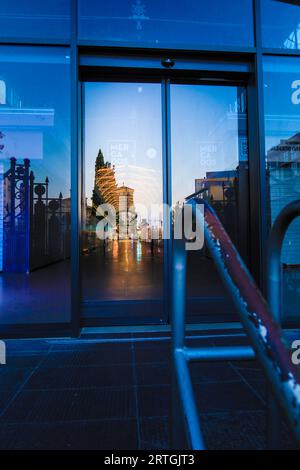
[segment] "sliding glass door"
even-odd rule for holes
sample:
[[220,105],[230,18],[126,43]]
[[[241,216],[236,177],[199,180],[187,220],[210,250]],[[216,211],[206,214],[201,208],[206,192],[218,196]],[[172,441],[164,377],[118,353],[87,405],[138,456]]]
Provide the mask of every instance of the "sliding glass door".
[[84,84],[84,144],[83,185],[84,191],[82,233],[82,283],[83,313],[84,317],[105,323],[131,322],[136,324],[158,322],[165,320],[163,309],[163,294],[164,290],[163,267],[164,254],[162,200],[162,142],[161,83],[147,83],[93,82]]
[[[83,86],[84,101],[82,233],[81,255],[82,263],[82,315],[84,324],[103,325],[165,323],[170,319],[172,246],[173,232],[171,213],[181,206],[190,194],[197,193],[211,204],[243,256],[247,259],[248,217],[248,156],[246,94],[244,87],[228,85],[211,85],[163,80],[156,83],[144,82],[86,82]],[[188,322],[204,321],[209,322],[236,320],[235,313],[205,245],[200,249],[189,251],[187,288]]]
[[[200,200],[208,201],[222,222],[227,232],[243,256],[247,261],[248,207],[248,155],[247,132],[246,95],[244,87],[216,85],[180,84],[170,84],[171,151],[172,177],[172,203],[174,211],[184,203],[186,197],[197,192]],[[187,297],[188,322],[204,321],[228,321],[237,319],[235,310],[223,285],[213,261],[204,242],[203,248],[188,251]]]

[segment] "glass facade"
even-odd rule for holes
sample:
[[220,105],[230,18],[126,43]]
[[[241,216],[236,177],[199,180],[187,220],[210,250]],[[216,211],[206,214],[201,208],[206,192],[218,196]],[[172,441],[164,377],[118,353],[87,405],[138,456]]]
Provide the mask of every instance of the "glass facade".
[[127,43],[137,45],[145,45],[149,47],[176,47],[183,48],[205,46],[227,46],[246,47],[253,46],[252,0],[228,0],[224,9],[224,0],[218,0],[209,3],[205,0],[191,0],[170,2],[169,0],[114,0],[110,2],[98,2],[94,0],[79,0],[79,39],[101,41],[120,45]]
[[70,78],[70,57],[68,48],[1,46],[0,52],[0,237],[0,323],[10,324],[19,323],[55,323],[68,322],[70,318],[70,277],[69,273],[70,255]]
[[[297,58],[281,57],[264,57],[264,97],[265,119],[265,136],[267,183],[268,217],[269,226],[271,226],[279,212],[289,203],[300,198],[300,82],[299,78],[300,72],[300,63]],[[284,290],[285,314],[289,317],[294,317],[298,315],[298,307],[300,299],[300,219],[298,218],[291,225],[286,235],[283,246],[282,257],[284,268]]]
[[[166,282],[172,256],[158,235],[155,242],[129,238],[121,243],[112,238],[104,247],[94,243],[96,227],[101,218],[94,210],[97,186],[101,170],[111,173],[115,191],[134,202],[132,216],[141,232],[144,218],[146,232],[154,225],[162,236],[165,221],[160,213],[151,221],[136,210],[142,200],[177,203],[200,188],[206,196],[217,190],[209,180],[221,178],[222,198],[213,200],[228,231],[245,257],[253,239],[260,240],[265,250],[267,243],[261,227],[271,227],[280,210],[289,202],[300,198],[300,171],[299,162],[300,140],[300,61],[299,42],[300,6],[296,0],[223,1],[116,0],[109,2],[90,0],[65,0],[41,1],[2,0],[0,17],[0,324],[71,323],[71,239],[81,263],[79,281],[73,271],[73,292],[79,291],[77,318],[91,317],[87,309],[99,303],[115,302],[115,309],[128,302],[128,312],[144,303],[158,302],[154,317],[168,321],[168,316],[160,311],[164,295],[170,296]],[[285,319],[299,321],[300,279],[300,223],[297,219],[291,226],[285,238],[283,249]],[[80,228],[80,234],[71,234],[71,190],[77,195],[77,188],[71,188],[71,166],[75,175],[79,167],[79,194],[82,188],[82,204],[72,209]],[[262,86],[248,73],[258,55],[262,57],[264,78]],[[254,27],[258,10],[253,6],[260,7],[262,44],[255,44]],[[251,93],[261,96],[265,96],[262,108],[251,103],[248,116],[246,103]],[[76,83],[70,48],[78,51],[80,80]],[[258,160],[265,164],[266,193],[261,193],[263,185],[259,183]],[[202,270],[203,290],[209,296],[209,273],[204,266]],[[95,46],[92,59],[105,58],[106,62],[89,67],[84,60],[92,58],[90,46]],[[264,112],[265,133],[258,127],[257,115]],[[163,88],[169,86],[170,111],[166,106]],[[197,288],[189,281],[189,297],[194,299]],[[251,247],[252,264],[258,262],[258,252]],[[79,164],[77,168],[76,135],[79,142]],[[71,24],[77,25],[77,38],[71,31]],[[239,63],[242,67],[233,71],[232,63]],[[199,83],[207,92],[201,97]],[[140,58],[149,65],[139,66]],[[255,184],[251,171],[258,177]],[[214,87],[214,98],[208,91]],[[248,219],[248,201],[251,215]],[[198,256],[205,258],[203,250]]]
[[0,19],[0,40],[3,39],[17,38],[21,40],[36,39],[48,39],[50,43],[52,39],[62,40],[66,40],[70,39],[70,32],[71,0],[53,0],[49,1],[31,0],[1,0]]
[[264,47],[292,49],[300,49],[300,13],[299,2],[296,0],[261,0],[262,12],[262,38]]

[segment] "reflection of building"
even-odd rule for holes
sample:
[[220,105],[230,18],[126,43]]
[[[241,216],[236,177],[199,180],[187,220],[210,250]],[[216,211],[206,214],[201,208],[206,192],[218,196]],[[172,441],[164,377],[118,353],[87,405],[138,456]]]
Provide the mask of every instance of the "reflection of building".
[[212,201],[222,201],[231,200],[235,198],[235,188],[236,184],[237,172],[233,170],[234,171],[221,171],[207,172],[205,178],[197,179],[195,181],[195,193],[201,191],[206,192],[209,200]]
[[232,170],[220,171],[207,172],[205,178],[195,179],[195,192],[200,194],[203,199],[207,199],[214,209],[222,222],[228,233],[235,243],[237,240],[237,230],[238,210],[237,203],[238,199],[237,195],[238,187],[238,171]]
[[284,167],[287,168],[289,164],[293,164],[293,167],[300,166],[300,133],[298,133],[293,136],[287,139],[281,139],[279,144],[270,148],[267,152],[267,156],[268,168]]
[[[121,210],[120,203],[124,205],[128,208],[134,207],[134,189],[128,187],[124,185],[120,187],[117,186],[115,172],[115,167],[108,162],[104,162],[104,158],[100,149],[99,151],[95,166],[95,181],[93,194],[93,198],[92,196],[94,210],[96,210],[98,205],[107,203],[112,205],[115,209],[117,213]],[[122,203],[120,200],[121,197]]]
[[119,211],[123,211],[123,208],[128,208],[126,209],[134,212],[134,189],[126,186],[123,184],[121,187],[117,188],[117,192],[119,203]]
[[120,235],[122,232],[125,237],[134,235],[136,226],[136,215],[134,207],[134,189],[123,185],[117,189],[118,199],[119,204],[117,214],[118,212],[118,231]]
[[[268,190],[269,194],[267,198],[269,202],[269,221],[273,223],[275,218],[283,207],[288,203],[300,198],[300,132],[287,139],[281,140],[279,144],[272,147],[267,151]],[[299,236],[300,230],[300,222],[297,218],[290,227],[283,246],[282,257],[284,263],[289,264],[300,264],[300,240]]]
[[[129,226],[136,226],[136,215],[134,207],[134,189],[124,185],[118,187],[116,182],[115,169],[109,162],[105,162],[101,149],[99,149],[95,164],[95,169],[94,188],[92,198],[93,205],[90,209],[87,205],[86,212],[86,223],[88,232],[93,231],[92,227],[97,223],[96,212],[98,206],[102,204],[109,204],[113,206],[116,212],[117,232],[120,232],[120,227],[122,223],[123,231],[126,227],[126,233],[130,236],[130,231]],[[95,240],[92,245],[95,246]]]
[[2,252],[2,264],[1,269],[5,272],[29,272],[34,269],[39,268],[54,262],[62,260],[70,256],[70,198],[64,199],[61,193],[55,198],[49,197],[49,181],[47,177],[44,182],[36,182],[34,174],[30,169],[30,162],[27,158],[20,164],[13,157],[10,162],[10,168],[4,173],[0,197],[2,217],[1,222],[3,229]]

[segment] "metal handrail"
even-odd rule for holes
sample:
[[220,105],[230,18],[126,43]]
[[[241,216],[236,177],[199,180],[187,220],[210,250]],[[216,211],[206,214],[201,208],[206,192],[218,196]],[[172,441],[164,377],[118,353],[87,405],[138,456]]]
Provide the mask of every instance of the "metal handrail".
[[[283,208],[276,218],[271,229],[268,240],[267,267],[267,296],[269,307],[275,321],[281,326],[282,321],[283,289],[281,255],[283,243],[287,230],[294,219],[300,216],[300,199],[290,203]],[[271,395],[268,401],[268,445],[269,449],[276,449],[280,444],[280,434],[279,429],[280,419],[280,415]]]
[[[204,449],[204,443],[188,366],[188,361],[211,360],[247,359],[257,356],[263,368],[275,398],[282,408],[299,445],[300,443],[300,375],[299,370],[291,361],[290,355],[285,345],[279,326],[274,320],[266,302],[220,221],[208,202],[193,196],[187,203],[192,205],[198,220],[203,221],[205,241],[220,275],[235,304],[242,323],[253,347],[241,347],[213,348],[214,353],[209,354],[202,348],[193,348],[185,346],[186,275],[186,252],[183,240],[174,240],[173,263],[172,351],[174,370],[174,403],[180,403],[182,408],[186,432],[190,446],[194,449]],[[174,433],[175,437],[180,433],[178,418],[175,413],[174,417],[175,429]],[[180,443],[174,439],[173,447],[180,447]],[[200,211],[199,204],[204,204],[204,211]]]
[[282,307],[282,277],[281,254],[283,242],[287,231],[294,219],[300,216],[300,200],[296,200],[283,208],[275,220],[269,235],[268,244],[267,278],[267,295],[269,306],[274,318],[279,324],[281,323]]

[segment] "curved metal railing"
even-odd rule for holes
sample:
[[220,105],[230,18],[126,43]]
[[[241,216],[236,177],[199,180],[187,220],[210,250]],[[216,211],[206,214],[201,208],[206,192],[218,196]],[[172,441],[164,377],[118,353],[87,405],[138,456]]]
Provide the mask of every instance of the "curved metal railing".
[[[274,396],[284,412],[297,441],[300,445],[300,375],[299,368],[292,363],[290,353],[284,342],[279,325],[273,318],[268,306],[244,263],[214,211],[206,201],[193,194],[186,204],[191,204],[199,220],[203,221],[205,241],[222,279],[235,305],[241,321],[253,347],[233,347],[195,348],[185,346],[186,273],[186,252],[183,240],[174,240],[173,261],[172,349],[174,369],[175,402],[173,438],[173,446],[179,448],[183,444],[176,438],[180,435],[178,409],[177,403],[181,404],[184,419],[186,434],[191,448],[200,450],[205,448],[188,366],[188,361],[206,361],[240,359],[258,358],[264,371]],[[204,211],[200,210],[199,204],[204,204]]]

